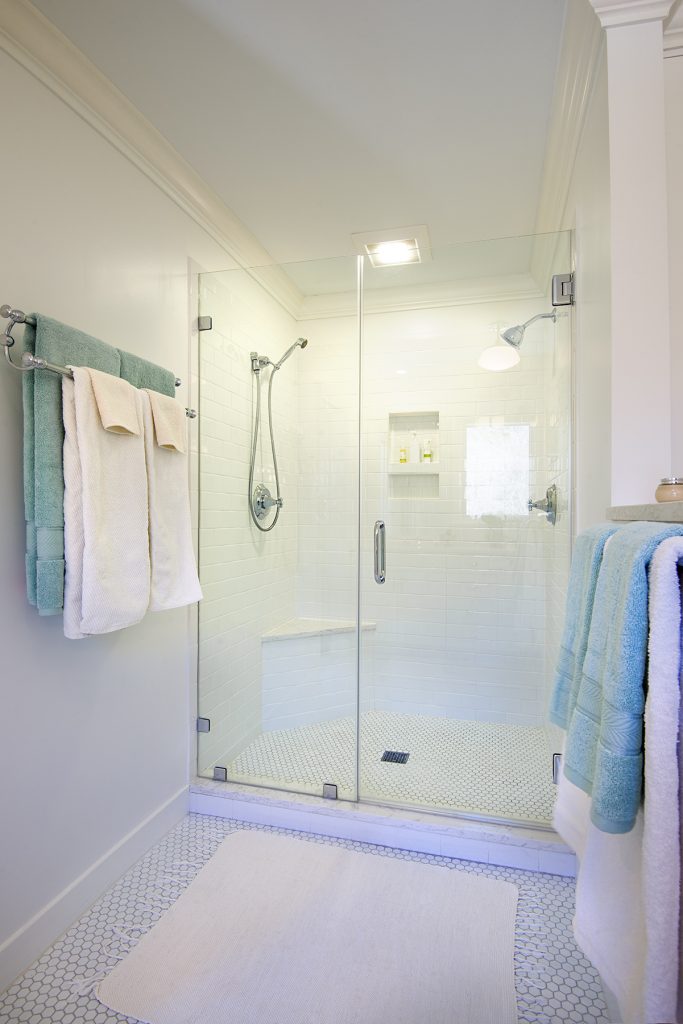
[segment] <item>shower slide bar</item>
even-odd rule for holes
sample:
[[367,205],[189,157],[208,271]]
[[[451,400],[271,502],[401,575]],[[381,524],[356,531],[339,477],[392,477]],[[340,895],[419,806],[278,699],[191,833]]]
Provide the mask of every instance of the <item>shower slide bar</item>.
[[[20,366],[11,359],[10,350],[15,342],[12,331],[17,324],[28,324],[32,326],[36,325],[35,319],[22,311],[5,304],[0,307],[0,316],[10,321],[0,335],[0,343],[4,348],[6,362],[14,369],[21,372],[43,369],[73,379],[73,374],[68,368],[53,364],[42,358],[26,352],[22,356],[22,362]],[[197,414],[196,409],[186,408],[186,416],[191,419],[196,418]],[[179,378],[175,378],[175,386],[178,387],[183,383]]]

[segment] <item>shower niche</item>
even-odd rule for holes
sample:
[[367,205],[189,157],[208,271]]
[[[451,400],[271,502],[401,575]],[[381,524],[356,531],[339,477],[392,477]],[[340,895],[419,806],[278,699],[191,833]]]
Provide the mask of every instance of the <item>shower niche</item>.
[[[439,427],[440,417],[438,411],[417,411],[413,412],[395,412],[389,414],[388,464],[389,488],[389,497],[393,499],[428,498],[439,498]],[[431,457],[425,458],[427,451]]]

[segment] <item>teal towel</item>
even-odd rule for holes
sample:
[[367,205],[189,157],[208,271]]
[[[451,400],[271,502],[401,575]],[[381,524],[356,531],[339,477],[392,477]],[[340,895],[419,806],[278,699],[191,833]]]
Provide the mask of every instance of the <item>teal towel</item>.
[[648,630],[648,590],[647,567],[656,548],[667,537],[683,535],[683,527],[653,523],[628,523],[615,533],[604,553],[596,589],[588,642],[576,704],[569,726],[564,757],[564,772],[569,780],[592,796],[591,819],[600,831],[617,834],[630,831],[634,824],[641,797],[643,766],[643,718],[645,698],[644,688]]
[[[27,591],[30,602],[36,604],[41,615],[57,614],[63,607],[64,550],[63,543],[63,442],[64,434],[62,417],[61,376],[44,369],[24,374],[24,492],[27,527]],[[35,328],[27,325],[24,338],[25,349],[58,365],[84,365],[120,376],[120,358],[117,350],[79,331],[37,313]]]
[[171,397],[175,396],[175,374],[139,357],[123,351],[119,351],[120,361],[120,376],[137,388],[144,388],[156,391]]
[[607,539],[617,531],[619,524],[607,523],[589,528],[578,536],[575,543],[568,586],[564,627],[549,714],[551,720],[563,729],[568,727],[576,702],[587,645],[598,575]]

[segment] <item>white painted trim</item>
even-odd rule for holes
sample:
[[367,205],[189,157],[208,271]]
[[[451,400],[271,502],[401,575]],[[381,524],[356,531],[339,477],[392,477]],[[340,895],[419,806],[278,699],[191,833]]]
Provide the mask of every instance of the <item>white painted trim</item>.
[[[604,36],[597,18],[584,0],[570,0],[567,6],[560,54],[556,76],[536,221],[535,235],[558,232],[565,224],[566,207],[577,154],[587,113],[604,50]],[[544,294],[547,289],[547,246],[536,246],[531,265],[532,272]]]
[[[90,60],[38,10],[27,0],[4,0],[0,5],[0,47],[42,83],[143,173],[206,232],[226,253],[226,269],[233,263],[244,268],[273,266],[273,259],[248,229],[164,137]],[[284,274],[269,270],[266,288],[290,313],[298,309],[301,297],[293,282]]]
[[664,57],[669,58],[683,55],[683,28],[678,28],[665,31],[664,36]]
[[183,786],[75,879],[0,946],[0,992],[4,989],[22,972],[60,935],[110,886],[141,856],[166,834],[187,813],[189,801],[188,786]]
[[674,0],[590,0],[591,5],[594,9],[604,28],[611,28],[657,20],[662,21],[667,18],[673,6]]
[[[514,842],[504,839],[502,829],[500,841],[447,834],[443,827],[436,829],[404,819],[390,818],[383,820],[379,813],[374,815],[368,806],[362,807],[362,813],[344,813],[335,808],[323,811],[299,807],[290,807],[261,799],[248,800],[200,793],[190,789],[190,812],[196,813],[374,844],[391,848],[445,856],[478,862],[574,877],[576,872],[576,859],[560,842],[557,850],[549,849],[550,843],[535,844],[533,840]],[[488,825],[489,834],[495,826]]]

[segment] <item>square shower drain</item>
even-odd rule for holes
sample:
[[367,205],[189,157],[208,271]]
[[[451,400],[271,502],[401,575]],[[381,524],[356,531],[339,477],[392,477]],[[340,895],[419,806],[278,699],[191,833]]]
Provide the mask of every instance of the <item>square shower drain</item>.
[[409,753],[389,750],[385,750],[381,758],[381,762],[388,762],[402,764],[406,764],[409,757]]

